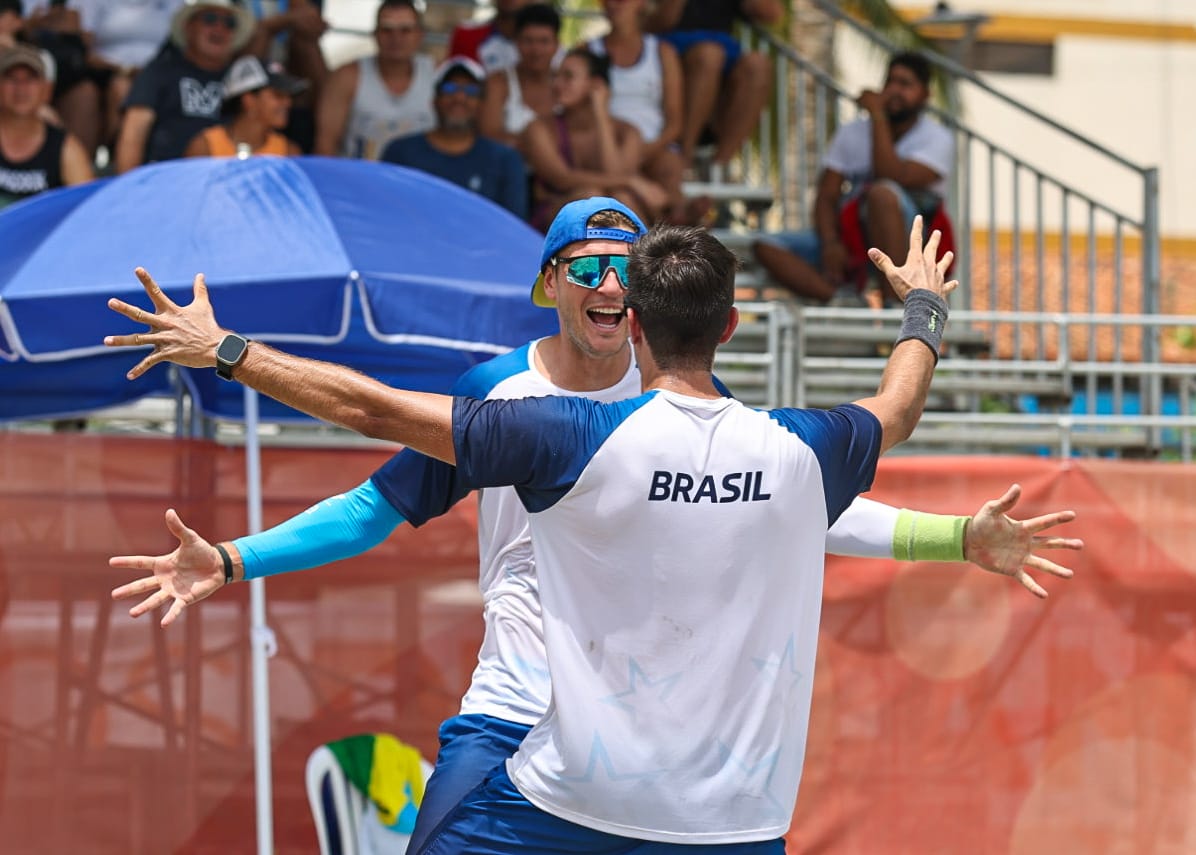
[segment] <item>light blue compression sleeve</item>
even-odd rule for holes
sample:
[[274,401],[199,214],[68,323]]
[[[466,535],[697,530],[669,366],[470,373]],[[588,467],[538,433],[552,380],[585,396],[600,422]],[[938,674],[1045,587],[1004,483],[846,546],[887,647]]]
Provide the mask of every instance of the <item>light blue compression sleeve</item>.
[[352,491],[328,498],[284,522],[263,532],[233,540],[242,557],[245,580],[318,566],[365,552],[382,542],[404,519],[377,489],[372,481],[368,480]]

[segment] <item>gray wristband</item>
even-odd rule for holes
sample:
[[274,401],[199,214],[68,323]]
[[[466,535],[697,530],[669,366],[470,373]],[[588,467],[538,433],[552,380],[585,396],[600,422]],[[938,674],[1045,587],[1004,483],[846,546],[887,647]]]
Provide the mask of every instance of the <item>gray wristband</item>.
[[895,344],[912,339],[923,342],[933,353],[937,363],[939,352],[948,315],[948,306],[942,297],[927,289],[918,288],[910,291],[906,296],[904,302],[904,313],[902,326]]

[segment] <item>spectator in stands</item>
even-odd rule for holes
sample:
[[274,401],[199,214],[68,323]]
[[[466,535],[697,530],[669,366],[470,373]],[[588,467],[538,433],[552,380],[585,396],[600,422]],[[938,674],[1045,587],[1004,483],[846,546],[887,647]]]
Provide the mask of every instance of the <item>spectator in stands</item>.
[[188,146],[184,155],[227,157],[253,154],[283,156],[302,154],[300,147],[280,132],[287,126],[292,98],[307,89],[307,82],[289,75],[277,64],[264,65],[256,56],[246,55],[233,62],[223,80],[222,123],[203,129]]
[[613,196],[632,208],[646,221],[657,220],[667,205],[668,195],[664,188],[639,173],[642,143],[638,130],[628,123],[614,118],[610,112],[609,64],[607,58],[598,56],[581,46],[567,52],[553,78],[558,110],[553,116],[537,118],[528,126],[524,140],[526,155],[535,178],[532,223],[539,228],[545,229],[560,208],[569,201],[590,196]]
[[89,110],[94,108],[94,99],[85,84],[87,71],[86,58],[87,50],[78,10],[65,2],[35,3],[26,2],[22,39],[46,51],[52,60],[47,64],[48,78],[52,80],[52,103],[56,114],[69,132],[82,141],[89,151],[93,150],[96,130],[94,122],[89,122]]
[[487,74],[481,66],[467,57],[450,57],[436,70],[434,107],[437,117],[437,127],[427,133],[400,138],[390,142],[383,153],[381,160],[425,171],[447,180],[492,200],[524,220],[528,216],[527,193],[527,177],[522,159],[512,147],[479,136],[477,122]]
[[24,27],[23,6],[21,0],[0,0],[0,49],[8,48],[16,44],[19,35]]
[[[825,301],[858,302],[865,272],[874,269],[863,254],[867,247],[877,247],[886,253],[905,246],[908,227],[919,212],[930,224],[940,212],[954,161],[954,142],[950,132],[923,112],[930,96],[931,68],[925,57],[915,53],[901,53],[890,59],[883,91],[865,90],[856,101],[867,114],[837,130],[826,152],[814,202],[814,230],[776,234],[757,242],[753,248],[756,257],[778,283],[802,297]],[[887,302],[896,299],[885,284]]]
[[123,173],[143,163],[181,157],[191,139],[203,129],[219,122],[223,87],[222,78],[236,52],[246,44],[252,33],[253,19],[246,9],[231,0],[187,0],[172,19],[170,44],[137,75],[126,103],[116,146],[116,172]]
[[183,4],[183,0],[75,0],[88,47],[86,76],[72,93],[67,117],[76,128],[84,129],[80,137],[93,155],[98,145],[111,145],[118,129],[122,105],[129,93],[134,75],[159,52],[168,37],[173,16]]
[[710,204],[710,199],[695,200],[688,205],[682,190],[683,164],[678,143],[682,122],[682,71],[676,50],[669,44],[643,30],[646,0],[603,0],[603,8],[611,29],[606,35],[588,41],[587,46],[594,54],[610,57],[610,109],[613,116],[635,126],[643,141],[640,172],[666,189],[669,199],[666,219],[677,224],[696,224]]
[[553,70],[560,48],[559,34],[562,19],[550,4],[535,3],[522,7],[516,15],[514,35],[518,58],[517,63],[490,74],[480,119],[480,128],[483,135],[520,149],[527,156],[522,146],[522,134],[534,119],[551,115],[555,104],[553,85]]
[[490,73],[512,68],[519,60],[515,42],[517,30],[516,23],[516,13],[529,4],[529,0],[495,0],[495,15],[489,20],[480,24],[464,24],[454,28],[450,38],[449,54],[453,56],[466,56],[478,62]]
[[329,71],[320,44],[320,38],[330,27],[321,14],[321,7],[312,0],[253,0],[249,7],[258,22],[245,52],[256,56],[266,64],[276,63],[294,77],[307,82],[307,88],[295,97],[289,113],[287,135],[298,142],[303,151],[312,151],[315,143],[315,106]]
[[708,127],[717,142],[712,163],[715,176],[721,175],[726,165],[753,132],[771,91],[771,63],[760,53],[743,53],[731,30],[737,17],[766,26],[779,22],[785,12],[781,0],[660,0],[647,21],[647,30],[658,33],[675,48],[681,57],[685,84],[685,112],[680,137],[681,155],[686,166],[692,165],[697,145]]
[[431,57],[420,52],[424,30],[420,16],[411,0],[384,0],[378,9],[374,34],[378,53],[337,68],[329,77],[320,98],[317,117],[316,154],[376,159],[390,139],[425,132],[436,125],[432,106],[435,65]]
[[4,49],[0,55],[0,206],[53,188],[86,182],[94,178],[90,159],[78,139],[45,121],[39,113],[48,96],[45,63],[41,51],[31,46],[20,44]]

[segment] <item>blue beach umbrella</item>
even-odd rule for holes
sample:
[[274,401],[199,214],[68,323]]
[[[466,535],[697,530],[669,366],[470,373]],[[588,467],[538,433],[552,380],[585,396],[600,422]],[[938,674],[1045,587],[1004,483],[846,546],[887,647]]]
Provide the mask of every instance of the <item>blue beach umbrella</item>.
[[[456,377],[472,364],[555,330],[555,313],[532,307],[529,296],[542,240],[533,229],[482,197],[425,174],[379,163],[337,159],[260,157],[245,159],[191,159],[151,165],[118,177],[42,195],[0,212],[0,407],[0,419],[79,413],[168,389],[168,371],[158,368],[133,384],[123,378],[138,356],[104,349],[102,335],[142,329],[105,308],[108,296],[149,307],[132,268],[144,265],[175,301],[189,302],[193,274],[203,271],[220,324],[299,354],[346,363],[387,383],[427,391],[446,391]],[[206,370],[183,372],[206,415],[240,418],[241,396]],[[264,401],[263,417],[280,420],[297,414]]]
[[[77,414],[170,390],[169,370],[159,365],[132,383],[124,375],[142,354],[104,348],[102,336],[144,330],[106,307],[109,296],[150,308],[133,268],[143,265],[175,302],[190,303],[193,274],[203,271],[218,320],[225,327],[298,354],[347,364],[392,385],[443,393],[471,365],[557,329],[555,312],[533,307],[529,296],[543,240],[538,233],[490,201],[424,173],[379,163],[333,159],[260,157],[245,159],[191,159],[151,165],[121,176],[44,194],[0,212],[0,420]],[[245,419],[249,531],[260,530],[262,509],[256,422],[300,417],[297,413],[256,395],[205,370],[181,369],[181,375],[204,414]],[[258,852],[273,851],[267,659],[273,641],[265,621],[264,580],[250,582]]]

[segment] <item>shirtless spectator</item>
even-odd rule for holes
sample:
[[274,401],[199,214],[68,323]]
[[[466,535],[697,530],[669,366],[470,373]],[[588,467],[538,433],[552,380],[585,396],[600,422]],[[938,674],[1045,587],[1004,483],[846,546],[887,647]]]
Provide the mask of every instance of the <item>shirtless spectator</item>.
[[0,207],[47,190],[88,181],[94,177],[89,157],[78,139],[44,121],[39,112],[48,97],[45,62],[40,50],[26,45],[16,45],[0,51]]
[[127,100],[116,147],[116,171],[121,174],[143,163],[182,157],[191,139],[203,129],[219,122],[221,114],[222,78],[236,52],[247,43],[253,29],[253,18],[244,8],[230,0],[188,0],[174,15],[171,30],[171,43],[137,75]]
[[553,66],[560,49],[559,34],[561,26],[560,16],[551,5],[540,3],[523,6],[516,15],[515,34],[518,61],[515,65],[489,74],[480,120],[482,135],[522,150],[522,134],[535,118],[551,116],[555,102],[553,83]]
[[680,139],[681,155],[686,165],[692,164],[695,151],[708,126],[716,141],[713,165],[719,174],[753,132],[771,92],[771,63],[760,53],[743,53],[731,30],[737,17],[762,25],[773,25],[782,19],[784,8],[781,0],[660,0],[647,22],[647,30],[658,33],[675,47],[681,57],[685,83],[685,113]]
[[387,143],[392,139],[424,132],[434,127],[433,97],[435,64],[430,56],[421,52],[423,30],[420,16],[411,0],[385,0],[378,9],[374,34],[378,54],[339,67],[330,75],[321,95],[317,112],[316,153],[377,160]]
[[646,221],[658,220],[669,200],[664,188],[644,177],[638,170],[642,148],[639,132],[631,125],[611,116],[608,61],[583,47],[571,49],[565,56],[554,78],[557,108],[553,115],[536,119],[525,132],[524,146],[534,179],[532,225],[544,230],[558,211],[568,201],[593,196],[613,196],[632,208]]
[[448,55],[467,57],[478,62],[490,73],[514,67],[519,58],[515,42],[516,32],[516,13],[529,4],[529,0],[494,0],[495,14],[490,20],[480,24],[463,24],[456,27],[451,34]]

